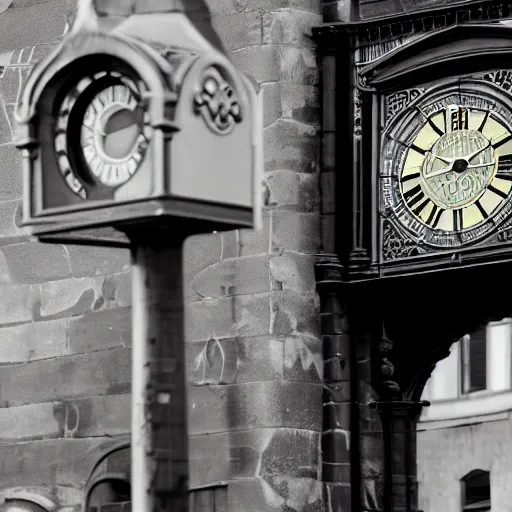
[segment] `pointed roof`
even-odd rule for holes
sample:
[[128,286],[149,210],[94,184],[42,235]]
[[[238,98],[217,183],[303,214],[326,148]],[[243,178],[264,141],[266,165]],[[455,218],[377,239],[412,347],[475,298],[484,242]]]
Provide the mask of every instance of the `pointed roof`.
[[[220,39],[212,27],[210,14],[205,0],[131,0],[127,1],[109,0],[93,0],[93,4],[96,11],[99,16],[106,16],[113,15],[126,17],[135,14],[181,13],[186,15],[207,40],[216,48],[221,52],[225,53]],[[79,5],[81,0],[78,0]]]

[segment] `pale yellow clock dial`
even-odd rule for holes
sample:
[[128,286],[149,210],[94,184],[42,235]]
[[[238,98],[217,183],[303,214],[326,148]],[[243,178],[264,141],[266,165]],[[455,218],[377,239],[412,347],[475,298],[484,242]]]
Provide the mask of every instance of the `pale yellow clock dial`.
[[411,213],[429,228],[454,232],[473,227],[489,218],[507,199],[512,187],[512,134],[506,126],[489,112],[469,108],[459,105],[448,105],[444,109],[427,119],[408,149],[399,179],[402,196]]

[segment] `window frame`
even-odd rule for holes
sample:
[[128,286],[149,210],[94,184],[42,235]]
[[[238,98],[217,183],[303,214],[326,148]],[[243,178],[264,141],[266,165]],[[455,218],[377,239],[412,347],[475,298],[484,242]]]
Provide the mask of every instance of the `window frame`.
[[[83,506],[85,512],[91,512],[91,507],[89,503],[92,494],[95,488],[99,485],[106,482],[115,480],[124,482],[131,486],[131,481],[127,477],[125,473],[104,473],[91,480],[88,484],[84,498],[84,508]],[[131,498],[130,501],[119,502],[120,510],[123,510],[123,506],[127,503],[131,503]],[[115,503],[106,503],[101,505],[101,507],[107,505],[112,505]],[[95,512],[101,512],[101,508],[100,509]]]
[[[482,469],[473,469],[460,479],[461,489],[461,512],[491,512],[491,476],[490,472]],[[487,480],[488,492],[489,498],[473,503],[466,503],[467,487],[468,489],[467,483],[479,476],[486,476]]]

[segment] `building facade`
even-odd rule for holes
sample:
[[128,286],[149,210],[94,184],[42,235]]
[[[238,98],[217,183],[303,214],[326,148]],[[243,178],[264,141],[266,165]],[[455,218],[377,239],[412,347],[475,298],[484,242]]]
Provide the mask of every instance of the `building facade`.
[[508,483],[512,462],[511,424],[512,396],[511,377],[512,373],[511,358],[512,324],[510,318],[504,318],[468,335],[452,346],[449,357],[439,363],[425,389],[423,398],[431,402],[431,406],[424,409],[418,428],[418,473],[420,506],[424,511],[433,510],[442,506],[447,510],[459,511],[474,510],[478,511],[507,510],[512,497]]
[[[402,463],[414,449],[415,418],[421,407],[414,392],[408,399],[404,382],[419,390],[443,351],[431,356],[417,381],[401,365],[412,353],[400,339],[395,353],[380,320],[371,323],[367,297],[361,297],[355,316],[332,288],[335,276],[317,271],[319,257],[333,259],[342,234],[334,194],[344,182],[344,165],[332,159],[338,135],[349,129],[357,135],[361,119],[352,111],[350,123],[335,121],[347,113],[334,105],[337,85],[344,77],[327,51],[319,57],[313,28],[325,24],[406,15],[424,11],[422,34],[439,29],[428,24],[428,10],[455,2],[388,0],[345,1],[307,0],[125,0],[91,0],[102,30],[114,29],[131,16],[183,10],[192,20],[211,23],[232,61],[257,84],[263,107],[264,175],[261,192],[265,201],[262,231],[237,230],[188,238],[184,253],[185,335],[187,358],[191,511],[196,512],[253,512],[388,511],[384,501],[395,502],[393,512],[413,510],[416,490],[415,469]],[[13,142],[16,130],[15,110],[29,72],[72,27],[76,13],[76,0],[4,0],[0,2],[0,306],[0,494],[0,510],[127,512],[130,508],[130,456],[131,310],[130,255],[128,250],[36,243],[20,225],[22,193],[21,157]],[[425,490],[440,476],[434,467],[446,452],[436,455],[434,435],[454,431],[428,428],[437,420],[435,394],[440,387],[437,374],[430,387],[435,406],[425,415],[419,442],[423,507],[426,512],[441,504]],[[456,472],[457,486],[464,477],[466,496],[477,496],[489,472],[492,490],[504,473],[494,469],[488,464],[472,462]],[[510,377],[468,370],[462,389],[475,398],[483,386],[499,393],[510,386]],[[485,349],[488,363],[505,365],[506,342],[500,341]],[[467,367],[476,347],[469,338],[462,344]],[[507,498],[491,491],[498,511]],[[358,327],[371,325],[364,335],[353,330],[353,319]],[[488,422],[498,432],[508,420]],[[362,54],[370,59],[375,48],[369,43]],[[403,42],[389,43],[391,51]]]
[[[264,195],[265,200],[264,229],[258,233],[242,230],[189,238],[185,248],[186,337],[189,375],[190,485],[194,510],[239,510],[322,510],[323,498],[319,475],[319,435],[322,420],[321,345],[314,271],[315,254],[320,253],[319,190],[319,75],[310,28],[322,22],[320,0],[236,2],[229,0],[203,2],[139,1],[118,2],[97,0],[92,3],[104,26],[114,27],[133,13],[192,8],[191,17],[210,19],[232,61],[259,83],[264,105],[265,172]],[[130,308],[130,256],[128,250],[36,243],[19,224],[22,193],[21,155],[14,145],[16,104],[28,73],[68,31],[75,17],[76,0],[16,1],[0,2],[0,87],[2,102],[0,113],[0,227],[1,323],[0,497],[7,500],[2,507],[29,506],[30,510],[99,510],[113,501],[121,511],[129,499],[130,369],[131,339]]]

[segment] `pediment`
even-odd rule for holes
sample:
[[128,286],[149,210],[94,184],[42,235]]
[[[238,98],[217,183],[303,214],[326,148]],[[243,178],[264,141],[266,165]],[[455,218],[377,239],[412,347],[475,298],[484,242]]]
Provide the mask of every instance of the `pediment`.
[[419,83],[497,67],[512,67],[512,27],[497,23],[492,24],[473,24],[459,25],[434,32],[406,43],[382,57],[377,61],[362,68],[360,75],[367,85],[383,90],[402,88],[409,83]]

